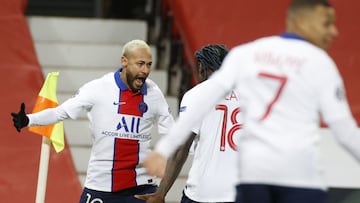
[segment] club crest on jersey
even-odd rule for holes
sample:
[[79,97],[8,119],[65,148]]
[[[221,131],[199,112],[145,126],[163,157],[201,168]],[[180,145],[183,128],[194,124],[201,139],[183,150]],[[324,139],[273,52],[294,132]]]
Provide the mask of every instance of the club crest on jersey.
[[140,103],[139,103],[138,107],[140,112],[144,113],[147,112],[148,108],[147,104],[143,102],[142,102]]

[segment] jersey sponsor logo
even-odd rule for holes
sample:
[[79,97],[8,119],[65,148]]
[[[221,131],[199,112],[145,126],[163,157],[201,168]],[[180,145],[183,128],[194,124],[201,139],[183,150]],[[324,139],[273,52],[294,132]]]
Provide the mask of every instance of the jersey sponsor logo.
[[112,131],[112,130],[109,131],[105,130],[100,133],[103,135],[113,137],[124,138],[138,140],[147,140],[151,138],[151,134],[141,134],[140,131],[140,127],[141,119],[140,117],[132,116],[122,116],[116,127],[116,130]]
[[151,139],[151,135],[149,134],[140,134],[130,133],[115,131],[102,131],[102,133],[100,134],[110,137],[123,138],[127,139],[138,140],[147,140]]
[[135,117],[131,116],[130,118],[129,116],[127,117],[131,119],[126,120],[125,116],[122,116],[121,120],[118,124],[116,128],[116,130],[124,129],[122,130],[126,132],[139,133],[140,119],[141,121],[140,117]]
[[142,103],[139,103],[138,107],[140,112],[144,113],[147,112],[148,108],[148,105],[144,102],[140,102]]

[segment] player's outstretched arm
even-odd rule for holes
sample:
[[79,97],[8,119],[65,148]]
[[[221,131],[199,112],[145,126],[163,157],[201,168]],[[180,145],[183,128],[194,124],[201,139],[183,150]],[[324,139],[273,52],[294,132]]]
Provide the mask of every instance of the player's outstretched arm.
[[135,197],[139,199],[146,200],[146,203],[164,203],[165,201],[165,197],[167,193],[170,189],[178,176],[188,156],[189,150],[192,143],[196,135],[196,134],[193,133],[183,145],[176,151],[174,155],[170,157],[167,161],[166,167],[164,175],[156,192],[151,194],[139,195],[135,195]]
[[13,118],[13,124],[17,131],[20,132],[22,128],[27,126],[29,122],[29,119],[25,113],[25,104],[21,102],[20,111],[17,113],[12,112],[11,115]]
[[352,117],[348,117],[341,120],[338,120],[335,122],[328,123],[328,124],[330,128],[333,132],[337,141],[351,154],[360,162],[360,131],[357,125],[357,124],[356,120]]

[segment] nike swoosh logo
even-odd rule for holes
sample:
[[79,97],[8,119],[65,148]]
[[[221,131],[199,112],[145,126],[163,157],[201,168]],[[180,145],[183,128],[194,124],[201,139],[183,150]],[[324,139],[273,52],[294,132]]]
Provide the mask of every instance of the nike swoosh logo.
[[121,105],[126,104],[126,102],[113,102],[113,105]]

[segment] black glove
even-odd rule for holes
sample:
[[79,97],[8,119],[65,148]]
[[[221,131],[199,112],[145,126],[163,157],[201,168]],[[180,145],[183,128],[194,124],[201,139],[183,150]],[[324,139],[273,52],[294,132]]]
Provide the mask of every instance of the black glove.
[[21,103],[21,107],[19,112],[17,113],[11,113],[11,115],[13,118],[13,122],[14,126],[18,132],[20,132],[22,128],[27,126],[29,122],[29,119],[25,113],[25,104],[23,103]]

